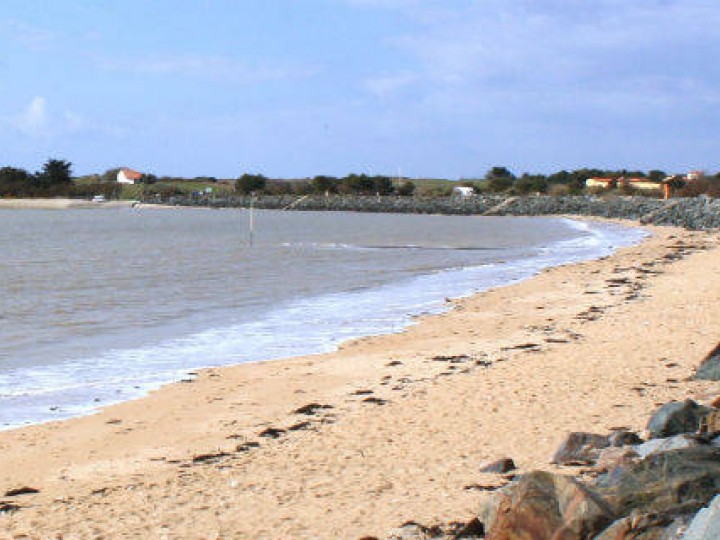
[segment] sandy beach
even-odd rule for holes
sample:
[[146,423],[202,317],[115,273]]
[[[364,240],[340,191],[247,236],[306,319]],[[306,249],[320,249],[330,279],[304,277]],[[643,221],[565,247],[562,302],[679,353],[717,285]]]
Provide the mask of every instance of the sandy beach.
[[649,240],[604,259],[550,269],[530,280],[456,301],[451,312],[425,317],[402,333],[350,341],[335,353],[201,371],[193,378],[165,387],[143,399],[114,406],[96,415],[0,433],[0,495],[24,487],[38,492],[0,497],[1,505],[17,505],[19,510],[0,513],[0,538],[217,538],[318,539],[380,537],[408,520],[431,523],[470,518],[483,495],[477,486],[500,480],[477,471],[484,462],[511,456],[522,471],[553,468],[548,459],[567,432],[578,430],[604,433],[617,426],[643,431],[649,414],[661,403],[690,397],[702,401],[720,393],[717,383],[688,381],[698,363],[719,341],[713,329],[720,326],[720,266],[717,235],[670,228],[652,228]]

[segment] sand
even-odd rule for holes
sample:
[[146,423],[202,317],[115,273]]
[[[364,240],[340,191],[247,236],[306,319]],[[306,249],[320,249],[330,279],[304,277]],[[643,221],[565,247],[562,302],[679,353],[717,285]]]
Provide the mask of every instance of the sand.
[[[114,406],[97,415],[0,433],[0,495],[13,488],[32,487],[40,492],[0,499],[21,509],[0,514],[0,538],[247,538],[359,538],[368,534],[381,536],[410,519],[425,523],[470,519],[484,494],[477,486],[501,480],[478,472],[481,464],[500,457],[513,457],[522,472],[537,468],[555,470],[548,459],[567,432],[574,430],[601,432],[620,426],[642,431],[649,415],[660,403],[690,397],[705,401],[720,392],[717,383],[687,381],[704,355],[717,344],[720,321],[720,262],[717,236],[658,227],[649,240],[606,259],[550,269],[527,281],[454,302],[454,309],[446,314],[426,317],[403,333],[348,342],[336,353],[202,371],[190,381],[167,386],[143,399]],[[308,404],[324,405],[311,415],[292,412]]]

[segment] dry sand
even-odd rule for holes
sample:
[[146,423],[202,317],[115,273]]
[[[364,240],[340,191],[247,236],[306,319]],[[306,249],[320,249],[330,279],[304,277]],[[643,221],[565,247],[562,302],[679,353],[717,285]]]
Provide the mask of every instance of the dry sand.
[[[524,472],[534,468],[553,469],[547,460],[566,432],[573,430],[604,432],[619,425],[640,431],[657,404],[687,397],[706,399],[718,391],[717,384],[686,381],[704,355],[717,344],[720,321],[720,261],[717,236],[670,229],[653,229],[654,236],[639,246],[625,249],[610,258],[547,270],[531,280],[458,301],[450,313],[425,318],[402,334],[356,340],[332,354],[201,371],[194,381],[169,385],[144,399],[114,406],[94,416],[0,433],[0,495],[13,488],[33,487],[40,493],[0,498],[22,508],[0,515],[0,538],[169,538],[356,538],[379,535],[411,519],[426,523],[471,518],[483,493],[476,486],[499,480],[477,472],[483,462],[510,455]],[[309,415],[292,412],[311,403],[329,406]],[[276,438],[260,435],[269,428],[286,430]]]

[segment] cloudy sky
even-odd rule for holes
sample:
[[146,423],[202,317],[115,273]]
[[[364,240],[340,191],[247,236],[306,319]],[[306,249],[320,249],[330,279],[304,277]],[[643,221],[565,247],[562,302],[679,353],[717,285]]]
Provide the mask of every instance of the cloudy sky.
[[592,167],[720,170],[720,1],[711,0],[2,0],[0,7],[0,164],[37,169],[48,156],[69,159],[79,175],[122,165],[157,174],[235,176],[247,171],[287,177],[358,172],[458,178],[481,176],[492,165],[504,165],[516,172]]

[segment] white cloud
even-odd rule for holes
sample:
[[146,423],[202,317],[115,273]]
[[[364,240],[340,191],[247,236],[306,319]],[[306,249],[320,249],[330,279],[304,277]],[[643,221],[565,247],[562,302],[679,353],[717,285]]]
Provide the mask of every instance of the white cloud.
[[52,43],[56,37],[54,33],[28,24],[18,20],[10,19],[11,20],[0,21],[0,36],[7,39],[34,49],[38,49],[46,47]]
[[464,106],[470,110],[499,104],[514,105],[525,96],[524,109],[547,106],[565,108],[584,103],[624,111],[628,108],[670,107],[700,100],[715,104],[720,96],[720,71],[714,60],[720,50],[720,40],[716,30],[720,24],[720,5],[714,0],[640,0],[636,2],[605,0],[590,3],[583,0],[488,0],[440,5],[436,2],[383,2],[379,0],[353,0],[354,4],[407,6],[405,13],[415,24],[414,29],[394,39],[393,46],[407,56],[406,66],[396,74],[384,72],[367,80],[365,86],[374,96],[400,88],[408,70],[415,74],[416,99],[435,106]]
[[128,129],[112,124],[104,124],[68,109],[62,113],[53,113],[46,99],[41,96],[35,96],[24,109],[17,114],[0,118],[0,125],[5,125],[35,140],[53,140],[59,137],[93,134],[100,134],[118,138],[125,137],[130,133]]
[[38,96],[33,98],[28,106],[15,119],[13,123],[15,127],[27,135],[36,137],[47,135],[48,121],[47,104],[45,98]]

